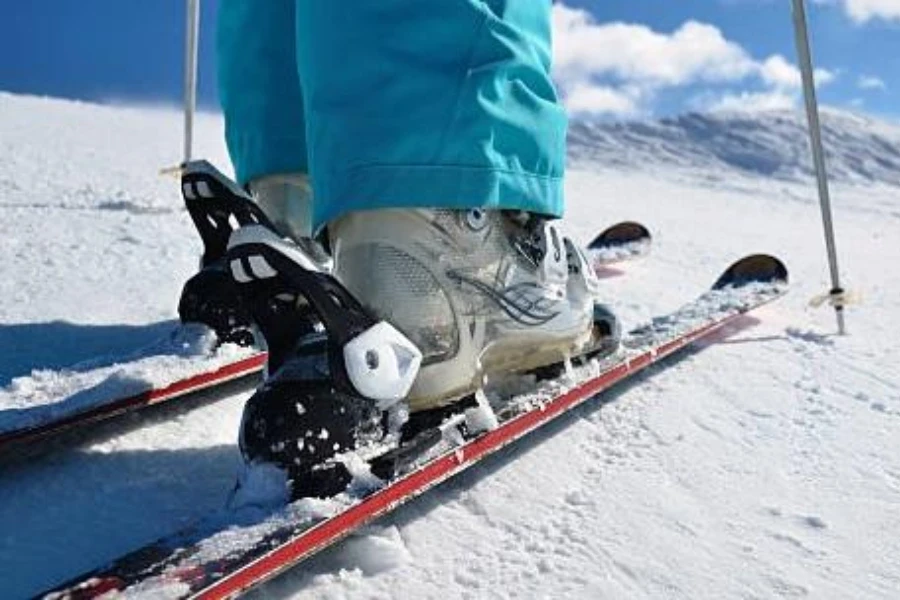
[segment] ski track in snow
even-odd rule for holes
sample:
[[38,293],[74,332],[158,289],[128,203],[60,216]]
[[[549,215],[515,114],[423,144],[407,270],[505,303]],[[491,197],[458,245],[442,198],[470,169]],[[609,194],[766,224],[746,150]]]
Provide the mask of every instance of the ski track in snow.
[[[732,172],[693,149],[683,160],[673,160],[671,142],[658,151],[658,133],[639,139],[629,136],[579,139],[572,152],[579,159],[568,180],[568,226],[583,243],[609,223],[631,218],[647,224],[655,234],[651,257],[621,267],[625,275],[604,280],[604,292],[629,326],[673,308],[713,281],[730,260],[761,250],[781,256],[792,273],[790,296],[745,318],[746,326],[597,400],[250,594],[249,598],[533,598],[538,597],[627,598],[763,597],[892,598],[900,587],[900,363],[893,327],[899,317],[900,188],[850,175],[833,189],[839,248],[847,284],[863,293],[864,303],[848,310],[849,337],[836,338],[832,311],[807,307],[809,299],[829,288],[815,190],[796,164],[780,164],[777,179]],[[174,182],[156,171],[178,161],[180,117],[174,110],[112,107],[0,94],[0,252],[4,258],[0,290],[0,387],[37,369],[60,369],[102,354],[114,355],[148,342],[174,314],[181,283],[196,267],[199,246]],[[0,583],[4,598],[25,597],[190,522],[225,501],[239,460],[235,441],[242,403],[250,392],[240,391],[220,402],[154,413],[143,428],[135,416],[32,452],[0,457]],[[219,117],[199,116],[196,154],[227,167]],[[898,149],[896,128],[867,121],[852,139],[855,149],[876,138]],[[621,169],[621,148],[642,148],[635,163]],[[761,139],[782,145],[770,122],[760,121]],[[851,133],[858,121],[850,118],[836,124]]]

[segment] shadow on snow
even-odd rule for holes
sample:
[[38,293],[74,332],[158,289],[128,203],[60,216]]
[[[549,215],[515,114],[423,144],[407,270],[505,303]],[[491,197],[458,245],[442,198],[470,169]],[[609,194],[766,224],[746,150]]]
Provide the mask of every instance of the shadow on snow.
[[208,448],[98,451],[80,449],[54,455],[39,463],[0,465],[0,532],[0,564],[4,565],[0,580],[5,597],[28,597],[182,527],[223,506],[234,480],[240,460],[238,449],[236,444],[212,446]]
[[55,369],[70,368],[77,370],[107,366],[127,355],[164,337],[176,328],[178,323],[175,319],[144,325],[105,325],[81,324],[59,321],[42,323],[0,324],[0,388],[8,385],[13,378],[29,374],[36,369]]

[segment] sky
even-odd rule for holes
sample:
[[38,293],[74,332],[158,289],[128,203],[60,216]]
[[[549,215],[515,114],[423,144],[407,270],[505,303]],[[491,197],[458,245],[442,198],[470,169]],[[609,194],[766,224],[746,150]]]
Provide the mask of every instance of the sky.
[[[554,5],[554,75],[561,94],[572,115],[616,119],[664,116],[688,111],[739,110],[798,107],[801,99],[789,0],[564,0]],[[107,102],[178,103],[181,97],[185,0],[154,0],[150,2],[124,2],[120,0],[0,0],[0,10],[6,26],[0,40],[0,90]],[[820,98],[824,104],[900,119],[900,0],[811,0],[809,11]],[[217,108],[214,41],[217,0],[201,0],[200,104],[206,108]]]

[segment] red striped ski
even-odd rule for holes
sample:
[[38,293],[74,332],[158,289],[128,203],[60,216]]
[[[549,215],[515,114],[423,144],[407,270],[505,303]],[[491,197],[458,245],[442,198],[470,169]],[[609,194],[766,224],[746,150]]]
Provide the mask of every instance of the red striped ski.
[[[0,412],[0,454],[14,445],[29,443],[69,430],[76,429],[126,413],[162,403],[184,398],[194,393],[261,372],[266,363],[266,353],[253,350],[243,350],[237,358],[217,358],[213,355],[184,358],[187,374],[166,384],[158,385],[151,380],[143,382],[138,378],[116,389],[112,384],[109,393],[104,394],[103,386],[128,377],[131,364],[125,363],[118,367],[106,368],[112,373],[97,384],[85,389],[80,389],[57,400],[51,404]],[[17,418],[7,427],[3,420],[5,412],[15,412]],[[90,393],[96,394],[95,398],[83,398]],[[126,391],[138,387],[137,391]],[[165,356],[166,361],[174,358]]]
[[787,291],[787,272],[780,260],[759,254],[740,261],[725,272],[711,290],[679,309],[625,335],[620,351],[601,361],[579,366],[567,376],[568,384],[558,380],[544,383],[532,394],[510,399],[496,411],[501,423],[497,428],[460,443],[453,442],[453,436],[446,437],[438,451],[432,451],[396,479],[362,497],[353,498],[346,494],[325,502],[332,512],[325,516],[310,511],[317,503],[301,500],[250,524],[238,524],[237,516],[223,512],[183,532],[161,540],[80,577],[47,594],[47,598],[93,598],[113,591],[126,591],[133,597],[201,598],[208,599],[233,598],[303,561],[364,525],[380,517],[572,409],[664,359],[678,353],[738,320],[743,314],[780,297]]

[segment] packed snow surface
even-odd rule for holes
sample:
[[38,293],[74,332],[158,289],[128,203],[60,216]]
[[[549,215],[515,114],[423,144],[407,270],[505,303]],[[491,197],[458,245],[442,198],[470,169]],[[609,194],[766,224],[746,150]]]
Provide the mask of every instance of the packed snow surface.
[[[675,308],[710,284],[733,259],[760,250],[780,256],[791,270],[791,295],[759,311],[741,329],[584,407],[251,594],[259,598],[753,597],[892,598],[900,587],[900,362],[894,329],[900,315],[900,171],[897,127],[855,115],[827,112],[824,123],[837,181],[833,191],[839,250],[846,281],[864,300],[848,310],[849,337],[837,337],[831,309],[811,309],[808,300],[829,288],[820,223],[799,116],[787,112],[753,116],[692,116],[661,123],[575,126],[566,216],[570,231],[584,243],[610,223],[627,219],[645,222],[655,235],[651,256],[608,270],[603,293],[629,327]],[[18,380],[152,344],[171,325],[181,284],[196,268],[199,246],[173,180],[158,175],[159,169],[177,162],[181,119],[172,109],[110,107],[0,94],[0,379],[5,394]],[[235,442],[242,404],[250,391],[231,388],[227,399],[120,420],[84,435],[0,456],[0,590],[9,598],[27,597],[222,507],[230,493],[240,462]],[[197,154],[227,168],[218,116],[200,115]]]

